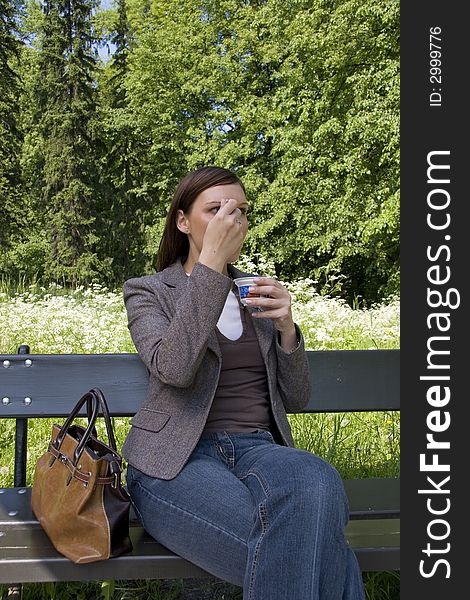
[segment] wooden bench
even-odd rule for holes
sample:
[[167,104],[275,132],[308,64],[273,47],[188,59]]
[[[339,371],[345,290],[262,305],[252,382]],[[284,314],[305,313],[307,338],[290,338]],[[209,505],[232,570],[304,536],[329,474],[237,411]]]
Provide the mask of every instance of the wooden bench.
[[[165,579],[209,576],[206,572],[169,551],[153,540],[144,530],[134,514],[131,519],[131,536],[134,547],[132,553],[110,560],[83,565],[75,565],[55,551],[30,510],[30,488],[26,487],[27,419],[57,417],[60,424],[81,395],[92,387],[100,387],[107,398],[112,416],[132,416],[137,410],[145,396],[148,377],[147,371],[137,354],[66,355],[30,355],[28,346],[21,346],[17,355],[0,355],[0,417],[16,419],[14,488],[0,489],[0,583],[15,584],[24,582]],[[368,350],[364,351],[308,351],[312,391],[310,404],[301,412],[399,411],[399,350]],[[363,571],[399,570],[399,478],[371,478],[344,481],[350,503],[351,519],[347,529],[349,543],[356,553]]]

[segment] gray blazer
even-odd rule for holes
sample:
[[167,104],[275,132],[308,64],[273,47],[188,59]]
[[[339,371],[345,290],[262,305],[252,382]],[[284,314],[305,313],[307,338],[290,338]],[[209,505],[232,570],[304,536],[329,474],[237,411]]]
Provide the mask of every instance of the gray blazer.
[[[216,326],[232,284],[231,278],[197,262],[188,278],[179,260],[168,268],[153,275],[127,280],[123,288],[129,329],[136,348],[149,373],[149,386],[146,400],[131,421],[132,426],[123,445],[123,455],[130,464],[150,476],[171,480],[180,472],[197,443],[204,428],[218,382],[221,366],[221,353],[216,334]],[[278,343],[277,334],[272,321],[268,319],[253,319],[262,355],[265,360],[272,411],[280,437],[280,443],[290,446],[294,445],[286,410],[299,409],[306,405],[309,396],[308,381],[308,368],[302,335],[298,329],[299,347],[291,353],[285,352]],[[229,276],[236,277],[246,275],[229,265]]]

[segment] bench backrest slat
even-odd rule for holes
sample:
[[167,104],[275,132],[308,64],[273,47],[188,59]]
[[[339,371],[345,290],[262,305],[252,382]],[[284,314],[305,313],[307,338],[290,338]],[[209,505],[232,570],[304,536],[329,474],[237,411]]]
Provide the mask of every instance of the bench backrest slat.
[[310,382],[310,401],[302,412],[343,412],[383,410],[400,410],[400,382],[399,378],[400,368],[399,350],[356,350],[344,351],[332,350],[330,351],[308,351]]
[[[126,416],[135,414],[145,398],[147,390],[148,372],[137,354],[98,354],[8,355],[2,354],[0,358],[0,417],[40,417],[47,416],[62,417],[67,416],[79,398],[92,387],[98,387],[103,390],[113,415]],[[301,412],[363,411],[378,410],[399,410],[399,350],[381,350],[339,351],[308,351],[311,386],[310,404]],[[25,403],[25,398],[31,398],[30,404]],[[4,367],[5,361],[9,361],[9,367]],[[27,367],[25,361],[31,361],[31,365]]]

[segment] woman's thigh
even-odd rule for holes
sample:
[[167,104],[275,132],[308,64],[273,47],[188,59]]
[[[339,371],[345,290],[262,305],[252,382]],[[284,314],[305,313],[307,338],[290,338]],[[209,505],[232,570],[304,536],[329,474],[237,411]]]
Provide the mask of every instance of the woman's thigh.
[[254,522],[256,507],[250,492],[224,464],[215,458],[195,451],[177,478],[166,480],[149,477],[129,465],[127,483],[130,494],[146,530],[159,542],[171,550],[218,577],[237,585],[242,585],[247,559],[247,541]]
[[[347,499],[341,477],[335,468],[323,459],[312,453],[301,449],[283,446],[273,443],[250,447],[242,442],[238,449],[238,457],[235,468],[235,475],[249,487],[255,502],[280,491],[284,493],[288,491],[295,496],[299,495],[317,493],[319,488],[326,488],[331,496],[331,500],[343,509],[347,508]],[[347,519],[348,510],[343,516]]]
[[319,518],[327,527],[327,537],[332,536],[341,543],[345,543],[344,530],[349,518],[349,506],[343,483],[339,474],[335,468],[323,459],[305,450],[273,444],[244,448],[243,442],[239,447],[239,456],[235,468],[235,474],[248,488],[256,504],[268,502],[275,514],[282,511],[285,515],[289,508],[295,516],[295,526],[307,533],[312,524],[312,516]]

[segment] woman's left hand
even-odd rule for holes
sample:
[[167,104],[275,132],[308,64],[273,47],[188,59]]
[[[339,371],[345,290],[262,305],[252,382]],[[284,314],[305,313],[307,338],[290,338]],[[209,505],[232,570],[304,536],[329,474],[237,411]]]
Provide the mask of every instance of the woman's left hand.
[[281,333],[290,333],[295,330],[291,309],[291,296],[287,289],[276,280],[269,277],[258,277],[254,286],[250,286],[250,294],[260,294],[260,297],[250,297],[246,299],[248,306],[262,308],[261,312],[254,312],[252,316],[256,318],[267,318],[272,319],[277,330]]

